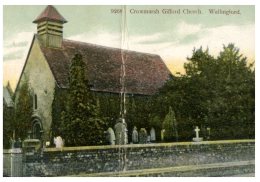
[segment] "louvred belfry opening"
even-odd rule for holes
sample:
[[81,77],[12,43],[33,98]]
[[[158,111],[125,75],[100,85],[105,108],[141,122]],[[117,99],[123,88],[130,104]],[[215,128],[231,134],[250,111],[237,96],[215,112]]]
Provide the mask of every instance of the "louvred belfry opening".
[[43,46],[48,47],[57,48],[61,48],[63,36],[63,24],[68,22],[67,21],[59,12],[58,12],[56,8],[50,5],[48,5],[44,10],[44,11],[32,22],[37,24],[37,34]]

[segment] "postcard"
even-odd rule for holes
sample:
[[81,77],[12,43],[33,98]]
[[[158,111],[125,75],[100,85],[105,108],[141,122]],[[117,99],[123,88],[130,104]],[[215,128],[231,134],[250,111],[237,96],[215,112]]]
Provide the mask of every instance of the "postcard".
[[108,177],[112,176],[137,177],[143,176],[150,177],[211,177],[216,176],[255,177],[255,5],[66,5],[3,5],[3,167],[3,177],[18,177],[28,176],[41,177],[47,176],[80,177]]

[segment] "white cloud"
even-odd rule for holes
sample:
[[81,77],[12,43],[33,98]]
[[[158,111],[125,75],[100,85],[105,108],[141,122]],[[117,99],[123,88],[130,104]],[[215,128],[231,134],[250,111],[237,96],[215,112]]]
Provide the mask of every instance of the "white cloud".
[[156,34],[146,35],[141,35],[133,36],[129,36],[130,42],[131,40],[133,44],[137,44],[141,43],[140,44],[148,42],[156,41],[160,42],[160,38],[163,37],[163,33],[154,33]]
[[10,54],[14,54],[18,53],[18,54],[22,52],[23,57],[25,57],[27,53],[26,51],[30,44],[32,40],[33,36],[33,32],[21,32],[10,38],[6,38],[4,41],[4,53],[3,51],[4,57],[10,55]]
[[33,32],[21,32],[12,37],[5,37],[4,42],[4,48],[3,55],[4,59],[3,66],[3,77],[4,83],[5,85],[7,81],[10,81],[12,88],[14,89],[16,85],[22,70],[27,54],[29,50],[29,47],[33,37]]
[[68,37],[68,39],[73,40],[90,43],[106,46],[115,47],[120,48],[121,44],[121,35],[119,34],[102,31],[103,32],[88,33],[75,35]]
[[177,25],[177,29],[176,31],[179,36],[183,37],[189,35],[195,34],[201,31],[202,27],[202,25],[200,24],[189,24],[183,21]]

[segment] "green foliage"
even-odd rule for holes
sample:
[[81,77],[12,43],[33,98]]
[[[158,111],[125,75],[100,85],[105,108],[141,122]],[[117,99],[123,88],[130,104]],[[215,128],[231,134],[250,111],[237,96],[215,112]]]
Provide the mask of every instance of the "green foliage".
[[165,130],[164,135],[164,139],[167,141],[171,141],[175,138],[176,141],[178,141],[177,123],[175,116],[175,114],[173,110],[172,111],[172,107],[169,107],[169,111],[167,115],[165,117],[165,119],[164,119],[162,128]]
[[10,141],[13,137],[14,121],[14,108],[7,107],[4,103],[3,112],[3,129],[4,127],[3,134],[3,146],[6,150],[7,149],[9,148],[11,144],[10,145]]
[[[62,116],[62,112],[66,110],[66,100],[68,92],[66,89],[61,89],[56,86],[54,92],[54,99],[52,103],[52,116],[51,131],[51,135],[50,133],[51,138],[53,138],[57,136],[61,136],[62,134],[62,124],[61,120]],[[53,142],[53,140],[50,141]]]
[[[253,65],[249,65],[247,59],[240,54],[238,49],[232,43],[224,47],[216,58],[209,54],[209,49],[204,50],[201,48],[193,50],[193,54],[185,65],[186,74],[171,77],[155,96],[149,97],[134,95],[127,95],[126,102],[126,119],[129,138],[131,138],[133,127],[144,128],[148,131],[151,127],[155,127],[156,136],[160,136],[160,131],[163,127],[167,130],[165,134],[165,139],[172,141],[190,141],[194,136],[193,130],[195,126],[200,126],[202,138],[206,132],[202,132],[209,126],[211,129],[211,139],[227,139],[254,138],[255,110],[255,73]],[[113,128],[119,116],[120,106],[120,98],[119,94],[94,92],[90,91],[88,81],[85,77],[85,66],[80,56],[76,56],[72,61],[70,72],[70,89],[65,91],[57,89],[55,99],[53,105],[53,123],[57,122],[53,128],[53,133],[65,137],[66,145],[92,145],[103,144],[104,138],[103,132],[109,127]]]
[[160,93],[153,98],[154,104],[151,111],[161,118],[167,114],[168,107],[171,106],[176,113],[176,118],[178,121],[178,131],[180,140],[190,140],[192,137],[192,131],[195,126],[202,128],[211,127],[211,139],[227,139],[250,138],[254,138],[255,122],[254,118],[255,114],[255,81],[253,65],[248,65],[247,58],[240,54],[238,49],[232,44],[224,46],[217,59],[210,55],[208,49],[204,51],[202,48],[193,50],[193,54],[185,65],[186,75],[181,75],[177,77],[172,77],[164,86],[160,91]]
[[70,70],[68,97],[65,104],[66,107],[64,112],[61,113],[61,129],[62,135],[65,139],[65,144],[69,146],[82,145],[93,145],[104,144],[105,140],[104,132],[106,128],[103,119],[99,115],[100,113],[95,96],[90,90],[89,86],[88,81],[85,77],[85,65],[80,54],[76,54],[71,63]]
[[[127,110],[125,118],[126,120],[128,131],[128,137],[132,139],[132,132],[135,125],[138,129],[142,128],[146,128],[144,129],[148,130],[150,129],[150,121],[149,123],[151,99],[150,97],[139,96],[137,95],[127,95],[126,100],[126,110]],[[96,97],[98,99],[100,107],[100,114],[103,119],[107,125],[107,129],[109,127],[114,128],[115,125],[119,117],[120,107],[120,95],[118,94],[106,93],[95,93]],[[161,128],[161,123],[160,126]],[[160,130],[155,130],[158,131]]]
[[[12,107],[8,107],[4,102],[3,107],[3,129],[4,127],[3,134],[3,147],[6,149],[10,148],[11,143],[10,142],[13,137],[14,127],[15,122],[14,121],[15,117],[14,116],[14,108]],[[6,87],[6,88],[12,98],[14,94],[9,82],[9,80]]]
[[15,135],[15,139],[21,138],[21,140],[24,140],[28,135],[28,131],[32,130],[31,129],[31,118],[33,110],[33,101],[32,97],[30,93],[27,79],[25,79],[25,81],[21,86],[19,89],[19,96],[17,99],[17,101],[15,109],[15,120],[14,127]]

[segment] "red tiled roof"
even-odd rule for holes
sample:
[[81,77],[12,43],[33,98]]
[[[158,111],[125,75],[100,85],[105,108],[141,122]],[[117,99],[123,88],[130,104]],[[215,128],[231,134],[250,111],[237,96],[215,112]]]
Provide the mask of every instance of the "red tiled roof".
[[[86,75],[93,90],[106,92],[119,93],[121,88],[120,79],[120,69],[122,64],[121,57],[121,49],[107,47],[86,43],[64,39],[61,49],[46,48],[42,47],[43,52],[53,73],[59,87],[64,88],[68,88],[69,69],[71,60],[77,52],[78,53],[82,54],[86,67]],[[133,51],[123,50],[123,53],[126,58],[126,75],[125,80],[126,92],[133,94],[151,95],[156,93],[160,87],[162,87],[171,74],[161,58],[158,55],[142,53]]]
[[38,23],[42,21],[51,20],[63,23],[66,23],[67,21],[56,9],[56,8],[50,5],[48,5],[44,10],[33,22],[34,23]]

